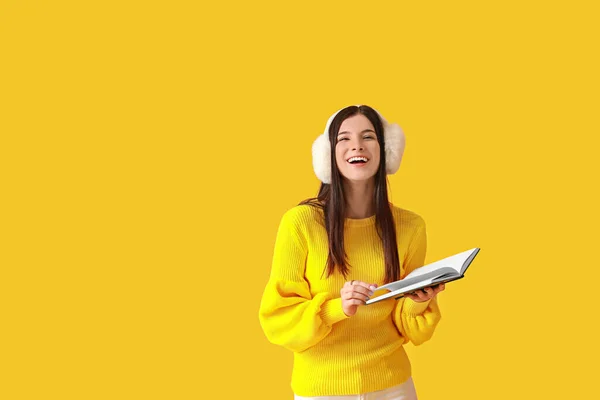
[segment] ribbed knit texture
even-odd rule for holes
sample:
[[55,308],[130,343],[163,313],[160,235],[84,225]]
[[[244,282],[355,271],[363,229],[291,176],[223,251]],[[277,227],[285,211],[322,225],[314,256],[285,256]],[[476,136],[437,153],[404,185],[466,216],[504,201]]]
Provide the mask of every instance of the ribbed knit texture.
[[[282,217],[276,239],[270,277],[263,294],[259,312],[260,323],[269,341],[294,351],[294,363],[291,384],[294,393],[301,396],[319,396],[360,394],[385,389],[404,382],[411,376],[411,365],[402,345],[410,341],[417,346],[430,339],[441,317],[437,299],[421,303],[406,299],[395,300],[391,298],[374,304],[359,306],[356,314],[350,318],[344,314],[339,293],[346,280],[339,272],[327,278],[324,272],[328,251],[328,242],[322,211],[307,205],[300,205],[288,210]],[[346,219],[344,226],[345,249],[350,265],[350,273],[347,278],[383,285],[385,274],[383,247],[376,230],[375,216],[364,219]],[[413,212],[392,205],[396,227],[401,273],[401,277],[424,264],[427,244],[424,219]],[[373,297],[388,291],[376,291]]]

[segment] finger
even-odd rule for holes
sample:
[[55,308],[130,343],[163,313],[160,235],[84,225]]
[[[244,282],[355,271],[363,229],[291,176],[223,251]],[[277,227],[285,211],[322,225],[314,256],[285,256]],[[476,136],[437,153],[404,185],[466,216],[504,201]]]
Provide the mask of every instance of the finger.
[[434,287],[434,291],[433,296],[437,295],[437,294],[445,289],[445,285],[443,284],[439,284]]
[[430,287],[427,287],[423,289],[424,294],[428,297],[432,296],[434,292],[434,289]]
[[406,292],[405,297],[407,297],[414,301],[418,301],[419,299],[419,298],[416,294],[412,293],[407,293]]
[[368,293],[362,293],[358,291],[354,290],[351,290],[343,292],[341,296],[343,300],[358,299],[366,301],[367,300],[372,296],[372,293],[366,292]]
[[360,300],[365,301],[369,300],[370,296],[359,293],[352,293],[352,299],[356,299]]
[[[366,282],[355,280],[352,286],[355,287],[362,287],[368,290],[372,290],[378,285],[372,284],[370,284]],[[372,289],[371,288],[371,286],[374,286],[374,288]]]
[[343,290],[341,294],[342,299],[345,300],[353,299],[354,298],[363,300],[367,300],[372,296],[373,292],[366,291],[366,289],[362,288],[360,289],[353,289]]
[[364,287],[353,286],[349,286],[347,287],[343,287],[341,291],[343,293],[351,293],[349,294],[355,293],[359,293],[368,294],[371,292],[370,291],[363,288]]
[[414,292],[410,293],[406,295],[405,296],[409,297],[411,300],[419,302],[427,301],[428,300],[428,296],[422,291],[424,290],[417,290]]
[[366,296],[372,296],[374,292],[371,290],[362,286],[355,286],[352,288],[352,292],[354,293],[358,293],[362,294]]
[[365,301],[357,299],[353,299],[349,301],[349,304],[354,305],[364,305],[365,303]]
[[370,285],[364,282],[357,281],[352,285],[344,285],[344,286],[341,290],[341,292],[356,292],[364,294],[368,296],[374,295],[373,294],[373,290],[368,287],[371,286],[377,286],[375,285]]
[[351,292],[347,291],[342,291],[341,296],[342,300],[349,300],[353,297],[352,296]]

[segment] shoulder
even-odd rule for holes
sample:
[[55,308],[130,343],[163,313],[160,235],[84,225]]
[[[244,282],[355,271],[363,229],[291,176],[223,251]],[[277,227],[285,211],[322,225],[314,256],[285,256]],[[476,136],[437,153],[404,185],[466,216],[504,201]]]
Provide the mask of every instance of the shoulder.
[[392,213],[396,222],[396,225],[405,229],[413,230],[424,229],[426,225],[424,218],[419,214],[413,211],[391,204]]
[[316,207],[306,204],[297,205],[285,211],[281,219],[281,224],[290,227],[297,229],[306,229],[312,225],[319,224],[321,225],[323,220],[323,210]]

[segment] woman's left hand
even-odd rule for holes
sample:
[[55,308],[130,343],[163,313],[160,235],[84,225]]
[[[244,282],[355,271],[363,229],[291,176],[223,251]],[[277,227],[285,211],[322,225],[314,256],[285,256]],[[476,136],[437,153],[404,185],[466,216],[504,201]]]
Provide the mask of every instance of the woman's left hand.
[[437,294],[445,289],[445,284],[441,284],[430,287],[427,287],[421,290],[410,293],[404,295],[416,302],[423,302],[428,301],[437,295]]

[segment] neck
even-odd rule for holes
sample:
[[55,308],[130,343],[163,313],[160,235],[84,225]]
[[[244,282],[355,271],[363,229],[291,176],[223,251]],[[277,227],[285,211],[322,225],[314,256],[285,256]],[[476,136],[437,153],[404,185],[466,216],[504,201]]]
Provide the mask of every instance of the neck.
[[346,204],[346,218],[359,219],[368,218],[375,214],[374,195],[374,179],[371,179],[365,182],[358,182],[344,181],[343,186],[344,193]]

